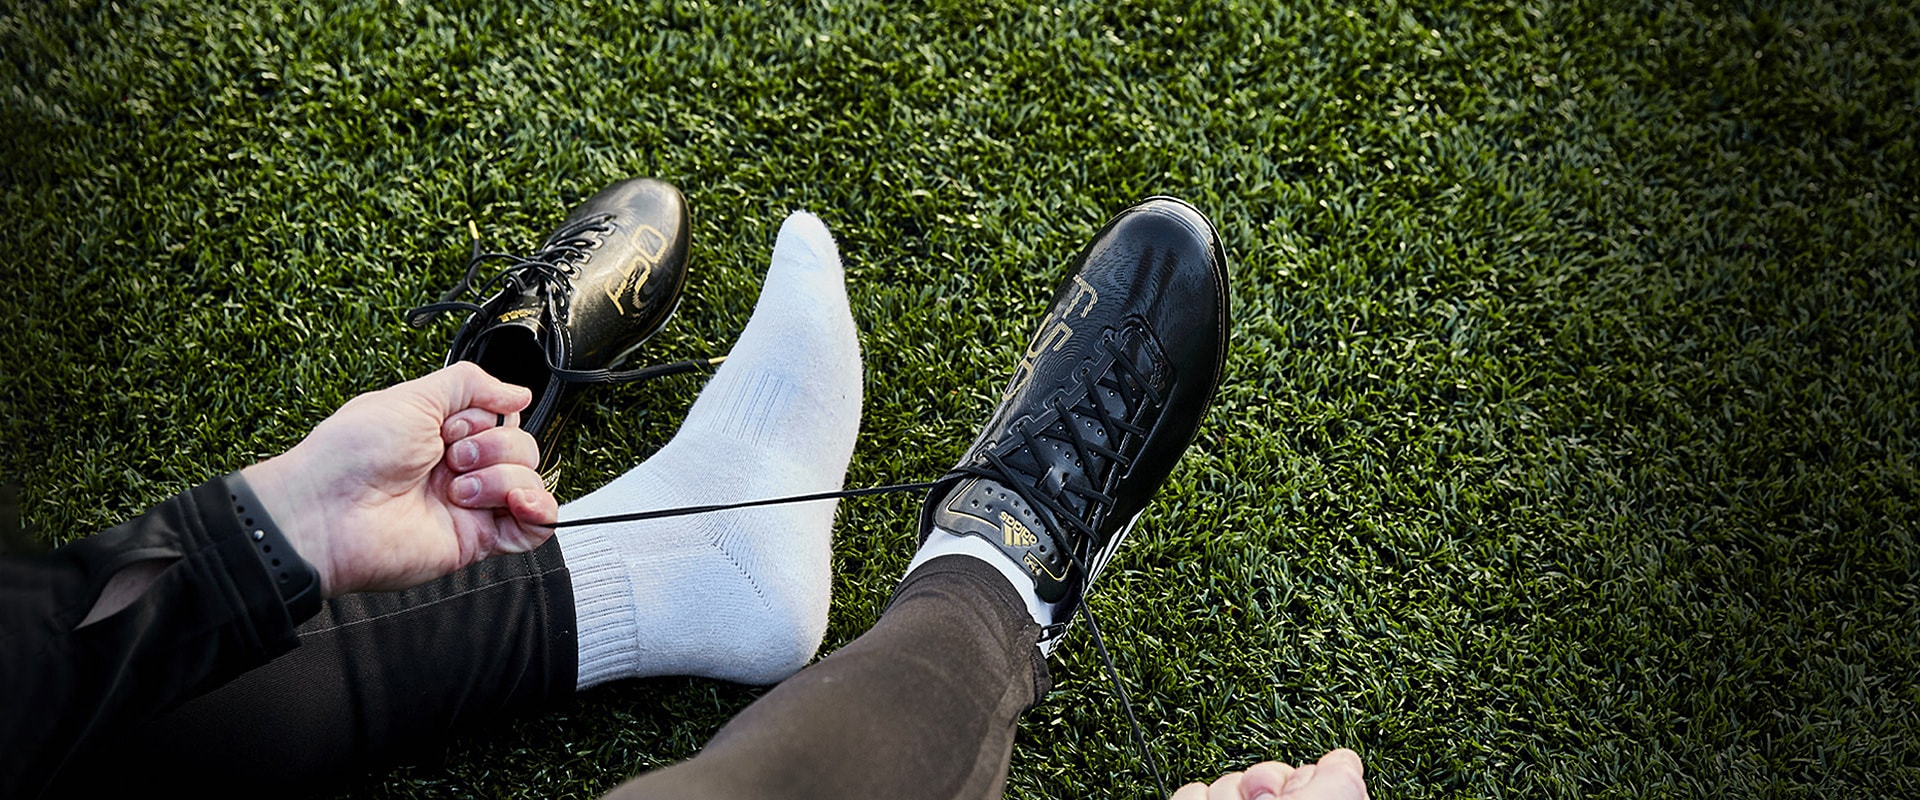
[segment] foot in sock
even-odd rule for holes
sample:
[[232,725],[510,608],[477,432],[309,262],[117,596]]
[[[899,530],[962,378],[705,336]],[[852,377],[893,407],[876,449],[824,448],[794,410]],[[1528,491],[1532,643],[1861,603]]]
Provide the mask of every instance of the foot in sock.
[[[755,684],[774,684],[809,662],[825,634],[830,588],[830,532],[837,501],[828,500],[566,529],[557,534],[573,580],[579,640],[579,689],[623,677],[691,675]],[[700,394],[674,438],[653,457],[590,494],[563,506],[559,515],[569,519],[840,490],[859,426],[862,380],[858,343],[835,242],[820,220],[802,211],[787,218],[778,235],[768,273],[752,317],[727,359]]]
[[921,515],[922,544],[908,572],[943,554],[963,554],[989,561],[1009,580],[1043,630],[1039,647],[1050,654],[1080,607],[1087,592],[1195,434],[1220,380],[1226,349],[1228,301],[1224,253],[1210,222],[1191,206],[1170,198],[1151,198],[1113,217],[1083,252],[1013,374],[1000,403],[972,447],[930,493]]

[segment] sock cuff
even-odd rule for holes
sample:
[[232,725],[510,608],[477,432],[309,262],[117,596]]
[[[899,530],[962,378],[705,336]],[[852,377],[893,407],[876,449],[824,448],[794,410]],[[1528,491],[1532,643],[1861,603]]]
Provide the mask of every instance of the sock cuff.
[[639,635],[628,570],[614,544],[598,526],[587,526],[565,538],[562,544],[572,578],[579,659],[576,688],[584,689],[631,672],[632,644]]
[[945,586],[957,581],[971,584],[966,594],[983,596],[989,599],[982,605],[992,609],[996,617],[1000,618],[1008,629],[1039,625],[1033,620],[1025,602],[995,566],[979,558],[962,554],[949,554],[935,557],[913,568],[902,580],[888,601],[888,608],[923,585]]

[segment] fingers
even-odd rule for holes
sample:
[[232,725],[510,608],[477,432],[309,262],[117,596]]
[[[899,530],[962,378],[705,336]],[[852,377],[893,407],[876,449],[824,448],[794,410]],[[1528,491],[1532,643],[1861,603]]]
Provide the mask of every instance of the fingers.
[[516,489],[508,495],[508,508],[516,520],[524,526],[530,526],[542,529],[540,539],[544,541],[545,536],[551,534],[551,527],[558,522],[557,499],[543,486],[532,489]]
[[504,525],[496,544],[497,552],[508,553],[527,552],[544,543],[553,533],[552,525],[557,522],[558,514],[557,500],[543,486],[536,489],[515,489],[509,493],[507,507],[514,524],[514,530],[506,530]]
[[1206,796],[1207,800],[1241,800],[1240,787],[1243,774],[1239,772],[1231,772],[1221,776],[1209,787]]
[[1295,770],[1294,774],[1289,780],[1288,791],[1299,791],[1303,787],[1310,785],[1318,770],[1317,764],[1305,764]]
[[1329,752],[1318,761],[1322,771],[1331,770],[1350,775],[1355,778],[1364,779],[1364,765],[1360,757],[1355,751],[1345,748],[1340,748]]
[[1242,777],[1239,788],[1241,800],[1256,800],[1281,794],[1289,779],[1295,772],[1294,768],[1284,763],[1275,761],[1267,761],[1255,765],[1247,769]]
[[412,388],[428,401],[436,405],[442,418],[470,408],[476,408],[497,414],[513,413],[524,409],[532,402],[532,392],[528,388],[502,382],[471,362],[458,362],[428,375],[401,385]]
[[539,545],[552,533],[551,527],[557,520],[557,501],[546,488],[537,471],[538,452],[534,437],[517,427],[489,428],[448,446],[444,460],[456,476],[449,487],[449,498],[460,506],[481,510],[505,509],[511,518],[511,525],[502,525],[494,547],[482,556],[500,552],[523,552]]
[[522,416],[517,412],[503,414],[480,408],[470,408],[455,413],[443,422],[441,432],[443,443],[450,444],[475,433],[498,427],[518,427]]
[[1270,761],[1257,764],[1243,772],[1232,772],[1222,775],[1210,785],[1196,782],[1182,786],[1169,800],[1283,800],[1288,797],[1306,800],[1367,800],[1364,778],[1364,767],[1358,754],[1351,750],[1343,748],[1329,752],[1316,764],[1306,764],[1296,769],[1282,762]]
[[1287,780],[1295,771],[1292,767],[1281,762],[1268,761],[1257,764],[1244,772],[1232,772],[1222,775],[1210,785],[1196,782],[1183,786],[1172,795],[1169,800],[1269,800],[1278,796],[1286,786]]
[[1327,753],[1316,764],[1303,766],[1293,774],[1287,782],[1286,793],[1303,792],[1311,788],[1311,797],[1333,797],[1364,800],[1367,796],[1364,778],[1364,766],[1358,754],[1349,749],[1341,748]]
[[467,562],[502,553],[514,553],[530,551],[546,541],[553,533],[552,527],[558,520],[558,502],[544,486],[538,473],[530,467],[517,464],[498,464],[455,477],[448,489],[450,499],[457,505],[476,510],[492,512],[493,517]]
[[1206,800],[1208,788],[1206,784],[1196,782],[1180,787],[1168,800]]
[[[539,475],[532,467],[519,464],[496,464],[465,473],[454,478],[448,488],[449,499],[459,506],[476,510],[503,509],[513,512],[508,500],[517,492],[535,492],[546,497],[544,503],[553,503],[553,498],[546,491]],[[539,520],[540,504],[521,497],[522,509],[529,513],[531,523],[550,525],[555,519]],[[557,519],[557,505],[553,516]]]
[[444,459],[448,468],[457,474],[465,473],[498,465],[520,465],[531,469],[537,468],[539,457],[537,444],[531,435],[518,428],[505,427],[485,429],[478,433],[454,442],[446,448]]

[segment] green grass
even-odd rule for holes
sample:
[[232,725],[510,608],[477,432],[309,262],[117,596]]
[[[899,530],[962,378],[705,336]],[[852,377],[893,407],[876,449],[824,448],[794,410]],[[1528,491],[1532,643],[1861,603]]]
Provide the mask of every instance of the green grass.
[[[530,247],[570,204],[618,177],[653,174],[686,189],[697,255],[686,305],[649,353],[658,360],[723,351],[750,311],[778,221],[791,208],[816,210],[841,239],[865,355],[867,404],[851,485],[935,477],[969,442],[1069,259],[1106,216],[1145,194],[1178,194],[1215,218],[1233,260],[1235,330],[1226,383],[1206,427],[1093,601],[1159,753],[1176,775],[1201,778],[1264,756],[1298,761],[1346,745],[1366,756],[1376,797],[1887,797],[1920,795],[1920,463],[1919,305],[1920,15],[1911,3],[1283,3],[1123,0],[1044,7],[996,3],[561,4],[513,13],[492,3],[348,2],[325,12],[273,0],[223,10],[200,2],[123,0],[116,4],[23,2],[0,12],[0,257],[0,481],[18,486],[22,520],[57,541],[112,525],[176,491],[285,447],[347,397],[430,369],[451,329],[408,330],[401,313],[446,288],[463,266],[465,219],[502,247]],[[355,784],[356,796],[584,796],[688,755],[758,691],[697,680],[651,680],[590,692],[571,708],[476,731],[434,754]],[[1083,631],[1056,658],[1056,691],[1023,720],[1009,784],[1012,797],[1128,796],[1150,785]],[[912,548],[914,499],[848,501],[838,520],[830,651],[870,625]],[[562,494],[578,494],[664,443],[698,386],[684,379],[599,393],[583,416]]]

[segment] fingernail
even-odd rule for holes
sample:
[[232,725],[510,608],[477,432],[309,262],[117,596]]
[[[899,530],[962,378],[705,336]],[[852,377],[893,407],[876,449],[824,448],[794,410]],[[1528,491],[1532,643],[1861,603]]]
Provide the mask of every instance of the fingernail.
[[471,424],[465,420],[461,419],[455,419],[448,426],[451,438],[456,440],[463,439],[471,433]]
[[480,492],[480,482],[477,478],[470,476],[463,476],[454,481],[452,487],[455,500],[459,502],[469,502],[477,498]]
[[1269,791],[1262,789],[1255,794],[1250,800],[1276,800],[1277,796]]
[[477,444],[471,441],[462,440],[454,445],[452,453],[454,466],[460,469],[464,469],[473,465],[478,460],[479,454]]

